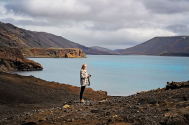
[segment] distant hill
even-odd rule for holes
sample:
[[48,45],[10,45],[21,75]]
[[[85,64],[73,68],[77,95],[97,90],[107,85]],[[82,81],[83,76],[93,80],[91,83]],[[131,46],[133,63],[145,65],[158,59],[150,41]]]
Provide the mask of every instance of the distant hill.
[[113,50],[101,47],[97,46],[91,46],[93,47],[89,47],[94,50],[109,52],[112,52]]
[[184,55],[188,55],[189,51],[189,36],[183,36],[163,37],[156,37],[145,42],[130,48],[125,49],[121,49],[114,51],[101,47],[96,46],[92,47],[87,47],[83,45],[76,43],[75,43],[60,36],[58,36],[48,33],[31,31],[20,28],[8,23],[4,23],[0,22],[0,45],[3,46],[13,47],[20,48],[72,48],[77,48],[82,49],[83,52],[87,54],[100,55],[112,55],[121,54],[126,55],[130,54],[151,55]]
[[[175,55],[183,55],[182,53],[184,53],[184,55],[187,55],[188,52],[189,54],[189,36],[175,36],[171,37],[155,37],[145,42],[130,48],[117,50],[115,51],[121,54],[128,55],[126,54],[131,54],[148,55],[173,55],[174,52],[174,56]],[[182,54],[175,54],[176,53],[180,53]],[[173,53],[172,54],[168,54],[171,53]]]
[[102,51],[94,50],[85,46],[75,43],[60,36],[58,36],[48,33],[43,32],[39,32],[31,31],[19,28],[11,24],[7,23],[8,24],[0,22],[0,45],[11,47],[23,48],[27,47],[26,48],[48,48],[52,47],[55,48],[77,48],[82,49],[84,53],[89,54],[110,54],[110,53]]
[[99,51],[107,52],[113,54],[120,54],[118,53],[113,51],[113,50],[101,47],[97,46],[91,46],[93,47],[88,47],[94,50]]

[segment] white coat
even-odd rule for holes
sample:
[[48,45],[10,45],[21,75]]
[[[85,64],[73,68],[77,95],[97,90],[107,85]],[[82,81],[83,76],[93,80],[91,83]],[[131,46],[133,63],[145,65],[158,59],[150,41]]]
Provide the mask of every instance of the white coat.
[[88,76],[87,78],[88,75],[87,70],[81,69],[80,74],[80,82],[81,86],[85,86],[90,85],[90,82]]

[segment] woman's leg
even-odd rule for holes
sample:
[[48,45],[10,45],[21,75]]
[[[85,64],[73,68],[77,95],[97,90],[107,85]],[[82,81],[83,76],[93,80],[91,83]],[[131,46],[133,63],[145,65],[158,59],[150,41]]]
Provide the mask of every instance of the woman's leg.
[[82,100],[83,94],[84,91],[86,86],[81,86],[80,96],[80,100]]

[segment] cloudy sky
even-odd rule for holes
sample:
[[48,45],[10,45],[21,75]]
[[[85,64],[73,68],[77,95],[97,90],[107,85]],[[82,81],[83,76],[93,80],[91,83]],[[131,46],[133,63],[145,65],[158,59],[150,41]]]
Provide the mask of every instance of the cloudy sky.
[[185,35],[189,35],[189,0],[0,0],[0,21],[4,23],[11,23],[21,28],[34,31],[42,31],[54,34],[63,37],[72,41],[89,47],[92,46],[98,46],[105,47],[111,49],[121,49],[130,47],[139,44],[157,36],[166,36]]

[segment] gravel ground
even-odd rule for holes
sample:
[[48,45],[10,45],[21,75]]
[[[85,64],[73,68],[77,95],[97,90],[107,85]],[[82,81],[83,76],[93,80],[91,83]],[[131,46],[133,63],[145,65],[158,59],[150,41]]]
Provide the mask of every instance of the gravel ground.
[[[28,125],[33,124],[44,125],[48,125],[52,124],[61,125],[67,124],[72,125],[82,124],[113,125],[178,125],[189,125],[189,82],[174,83],[168,83],[167,87],[161,89],[153,90],[145,92],[141,92],[130,96],[114,97],[109,97],[104,95],[100,95],[98,92],[92,91],[94,95],[85,96],[86,103],[79,103],[78,94],[74,94],[71,90],[60,93],[64,90],[60,87],[57,88],[56,83],[47,83],[52,85],[41,84],[42,90],[38,85],[34,96],[28,97],[28,94],[26,97],[19,99],[21,102],[18,107],[20,109],[18,114],[14,112],[12,116],[5,117],[2,113],[9,111],[10,114],[12,109],[16,112],[15,107],[17,101],[13,98],[9,100],[4,99],[4,102],[1,101],[1,119],[0,123],[3,125],[5,124],[12,125],[17,124]],[[44,86],[49,87],[48,91],[54,91],[55,88],[57,94],[53,95],[44,90]],[[26,93],[30,93],[29,90],[19,87],[20,90],[24,89]],[[46,93],[39,98],[39,94]],[[27,112],[22,112],[30,107]],[[56,96],[60,96],[62,98],[57,98]],[[36,103],[41,98],[40,102]],[[35,80],[37,78],[30,78]],[[13,97],[9,95],[8,98]],[[14,88],[17,87],[10,85]],[[34,108],[36,109],[31,109],[31,107]],[[51,100],[51,102],[47,101]]]
[[[77,100],[78,102],[79,98],[80,88],[74,86],[63,84],[52,82],[48,82],[32,76],[21,76],[17,74],[13,74],[0,72],[0,124],[2,124],[2,121],[6,119],[11,119],[17,116],[23,115],[27,112],[31,112],[33,110],[50,109],[48,108],[58,107],[63,105],[68,102]],[[91,89],[92,88],[87,88],[85,92],[84,93],[84,99],[89,100],[100,100],[108,98],[110,98],[102,92],[98,92]]]

